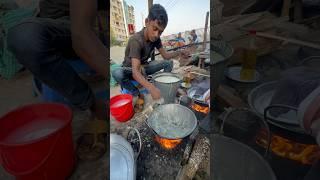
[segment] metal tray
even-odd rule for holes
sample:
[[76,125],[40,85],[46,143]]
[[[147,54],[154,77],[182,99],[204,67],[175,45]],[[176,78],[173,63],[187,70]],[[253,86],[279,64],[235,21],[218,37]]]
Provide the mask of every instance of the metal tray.
[[127,136],[131,130],[135,130],[138,136],[140,145],[139,150],[136,155],[134,152],[131,145],[130,144],[126,139],[119,135],[115,134],[110,134],[110,180],[135,180],[136,178],[136,161],[140,153],[142,145],[141,137],[138,130],[134,128],[128,127]]

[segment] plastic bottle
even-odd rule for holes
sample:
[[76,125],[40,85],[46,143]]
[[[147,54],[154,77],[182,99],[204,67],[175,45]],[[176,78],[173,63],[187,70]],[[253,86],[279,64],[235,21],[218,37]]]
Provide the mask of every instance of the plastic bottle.
[[255,41],[256,41],[256,31],[250,31],[249,34],[249,39],[248,46],[245,48],[244,55],[241,72],[240,73],[240,79],[243,80],[253,80],[255,77],[256,65],[257,53]]
[[187,87],[191,86],[190,82],[191,84],[191,74],[189,71],[185,77],[185,86]]

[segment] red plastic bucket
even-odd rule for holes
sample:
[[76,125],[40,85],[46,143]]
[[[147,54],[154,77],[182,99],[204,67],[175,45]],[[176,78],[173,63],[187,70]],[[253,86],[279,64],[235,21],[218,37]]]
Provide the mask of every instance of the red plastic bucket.
[[133,114],[134,116],[133,103],[133,99],[132,95],[128,94],[121,94],[116,96],[115,96],[110,99],[110,110],[111,114],[117,121],[121,122],[125,122],[132,118]]
[[13,175],[19,180],[52,180],[65,179],[71,175],[75,162],[75,156],[73,147],[71,123],[72,119],[72,111],[67,107],[65,105],[52,103],[46,103],[44,104],[36,104],[24,106],[8,113],[0,118],[0,162],[6,171]]

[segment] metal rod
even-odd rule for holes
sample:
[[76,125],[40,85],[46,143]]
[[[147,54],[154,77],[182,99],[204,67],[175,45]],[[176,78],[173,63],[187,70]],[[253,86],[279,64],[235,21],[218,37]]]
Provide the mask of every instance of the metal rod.
[[[200,45],[204,43],[205,42],[197,42],[199,43],[194,43],[182,46],[173,48],[166,51],[173,51],[187,47],[195,45]],[[155,54],[155,56],[160,55],[160,53],[156,53],[158,54]],[[210,43],[210,41],[206,41],[205,43]]]
[[190,73],[199,75],[207,77],[210,77],[210,75],[208,75],[200,73],[194,72],[190,72]]

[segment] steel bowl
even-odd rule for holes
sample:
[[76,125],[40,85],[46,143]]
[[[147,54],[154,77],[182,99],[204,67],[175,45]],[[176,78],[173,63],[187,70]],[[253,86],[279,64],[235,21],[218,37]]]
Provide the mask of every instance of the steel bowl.
[[[166,105],[161,105],[159,106],[154,110],[146,121],[147,125],[159,136],[162,138],[169,139],[182,139],[188,136],[194,131],[198,124],[197,119],[193,111],[192,111],[188,108],[179,104],[164,104]],[[174,119],[169,119],[169,120],[166,118],[172,118],[170,117],[174,117]],[[170,128],[168,128],[169,126],[170,124]]]

